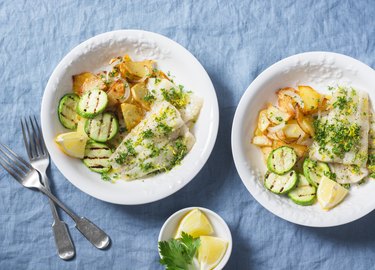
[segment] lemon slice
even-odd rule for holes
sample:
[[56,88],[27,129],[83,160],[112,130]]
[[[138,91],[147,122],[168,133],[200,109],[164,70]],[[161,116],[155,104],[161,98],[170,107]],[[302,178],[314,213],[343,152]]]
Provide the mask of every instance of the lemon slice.
[[320,181],[320,183],[317,192],[317,198],[320,204],[323,209],[328,210],[336,206],[337,205],[344,199],[348,192],[349,191],[336,182],[330,179],[325,176],[323,176]]
[[175,238],[179,238],[181,237],[181,233],[184,232],[194,237],[198,237],[202,235],[209,235],[213,233],[214,232],[211,224],[205,214],[198,209],[194,209],[189,212],[184,216],[179,225],[176,233]]
[[83,159],[85,150],[86,143],[88,138],[87,135],[80,132],[67,132],[69,133],[64,133],[57,136],[55,139],[56,142],[63,152],[72,157],[79,158]]
[[200,239],[201,243],[199,248],[198,249],[198,260],[200,264],[200,270],[208,270],[212,269],[217,266],[222,259],[226,251],[228,243],[224,240],[220,238],[211,236],[200,236]]

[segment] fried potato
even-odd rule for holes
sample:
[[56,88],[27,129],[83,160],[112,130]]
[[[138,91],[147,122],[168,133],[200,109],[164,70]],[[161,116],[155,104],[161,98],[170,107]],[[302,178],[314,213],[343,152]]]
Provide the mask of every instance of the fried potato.
[[81,88],[82,93],[84,93],[91,90],[96,89],[102,90],[106,90],[106,85],[103,81],[103,80],[95,76],[96,77],[94,77],[87,79],[86,79]]
[[89,72],[85,72],[80,74],[72,76],[73,80],[73,92],[80,96],[84,93],[83,92],[82,87],[86,80],[93,79],[97,77],[93,74]]
[[292,116],[296,115],[295,114],[295,109],[294,109],[297,103],[290,95],[284,94],[288,91],[296,92],[297,91],[293,88],[289,87],[285,88],[283,88],[278,91],[277,90],[278,99],[278,103],[279,109],[285,112],[286,112]]
[[298,108],[296,111],[296,119],[298,123],[298,124],[304,132],[311,136],[315,135],[314,134],[313,120],[311,116],[305,116]]
[[126,90],[125,83],[127,83],[120,80],[118,80],[112,84],[107,93],[108,97],[108,102],[109,106],[114,106],[120,103],[124,103],[125,102],[130,103],[131,96],[130,92],[126,93]]
[[295,151],[297,155],[299,158],[304,157],[307,153],[308,147],[306,145],[292,144],[287,145],[291,147],[295,150]]
[[132,96],[136,102],[138,102],[145,110],[149,111],[150,109],[150,101],[147,101],[146,98],[149,94],[149,92],[147,88],[145,83],[141,82],[143,83],[138,83],[134,85],[131,89],[131,92]]
[[272,141],[267,137],[263,135],[261,136],[255,136],[253,139],[252,143],[258,146],[272,146]]
[[264,135],[262,131],[258,128],[256,128],[254,134],[256,136],[263,136]]
[[135,105],[128,103],[122,103],[121,105],[121,109],[125,124],[126,127],[129,132],[132,128],[133,128],[142,120],[143,116],[143,110],[139,107]]
[[147,77],[151,76],[153,71],[154,61],[150,60],[146,60],[138,62],[133,62],[130,58],[129,56],[125,56],[123,62],[118,65],[119,70],[122,77],[131,81],[132,82],[139,82],[144,81]]
[[259,130],[263,132],[267,129],[270,124],[270,122],[267,117],[267,110],[263,110],[261,111],[260,111],[258,119],[258,126]]
[[300,124],[287,124],[283,129],[284,135],[285,133],[286,138],[291,139],[297,139],[302,138],[306,136],[306,134],[303,129],[298,125]]
[[308,86],[298,86],[298,93],[299,95],[302,99],[304,103],[304,107],[302,108],[301,108],[304,114],[311,114],[315,113],[318,109],[321,101],[322,96],[316,91],[312,88]]
[[269,106],[267,109],[267,118],[273,123],[277,125],[287,121],[291,118],[291,115],[288,113],[284,112],[280,110],[274,106],[273,105],[269,105]]

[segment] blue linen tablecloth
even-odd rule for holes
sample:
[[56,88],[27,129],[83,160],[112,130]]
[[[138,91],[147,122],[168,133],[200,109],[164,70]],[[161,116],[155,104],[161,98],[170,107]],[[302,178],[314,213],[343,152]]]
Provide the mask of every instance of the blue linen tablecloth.
[[104,229],[112,237],[112,246],[106,251],[97,250],[79,234],[67,216],[63,215],[69,226],[76,249],[76,258],[66,263],[57,257],[51,230],[52,219],[47,201],[41,194],[23,188],[0,168],[0,269],[163,269],[158,263],[157,239],[160,228],[167,217],[179,209],[190,206],[201,206],[214,210],[227,221],[233,236],[233,252],[226,269],[375,269],[375,217],[373,213],[353,223],[333,228],[310,228],[292,224],[273,215],[256,202],[246,190],[237,173],[232,158],[230,143],[231,124],[237,104],[248,85],[261,71],[282,58],[305,51],[324,50],[347,54],[375,68],[375,1],[329,1],[325,0],[311,1],[136,1],[20,1],[2,0],[0,4],[0,85],[0,140],[25,156],[19,122],[20,117],[32,114],[39,115],[41,98],[48,79],[57,63],[76,45],[97,34],[116,29],[144,29],[162,34],[180,43],[197,57],[209,74],[216,89],[220,107],[220,127],[215,147],[206,165],[193,181],[174,195],[154,203],[138,206],[122,206],[109,204],[88,196],[69,183],[53,165],[50,173],[56,195],[76,212],[86,216]]

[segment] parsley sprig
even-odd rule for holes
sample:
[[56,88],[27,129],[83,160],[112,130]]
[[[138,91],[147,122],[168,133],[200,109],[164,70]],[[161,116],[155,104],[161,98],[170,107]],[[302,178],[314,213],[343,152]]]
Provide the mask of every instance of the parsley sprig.
[[162,257],[160,260],[160,264],[164,265],[167,270],[184,270],[188,269],[191,264],[196,253],[200,245],[200,238],[194,238],[188,234],[182,231],[181,238],[175,239],[171,239],[168,241],[159,241],[159,250]]

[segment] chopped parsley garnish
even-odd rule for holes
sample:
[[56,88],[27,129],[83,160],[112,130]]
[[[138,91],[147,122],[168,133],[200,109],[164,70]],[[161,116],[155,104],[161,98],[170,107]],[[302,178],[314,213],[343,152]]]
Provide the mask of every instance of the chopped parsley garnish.
[[200,238],[194,238],[188,234],[182,231],[181,238],[175,239],[171,238],[169,241],[160,241],[158,244],[159,250],[162,258],[159,262],[167,268],[165,269],[176,270],[190,269],[193,259],[200,245]]
[[342,120],[337,119],[336,123],[330,125],[327,121],[323,121],[320,119],[315,119],[313,123],[314,124],[315,132],[314,140],[318,143],[320,152],[325,151],[325,147],[329,142],[332,146],[332,153],[339,157],[339,158],[343,158],[346,153],[352,150],[355,150],[359,148],[360,138],[360,126],[355,123],[349,123]]
[[151,103],[152,102],[156,99],[154,95],[153,95],[149,92],[147,92],[147,93],[144,97],[143,99],[147,102]]
[[171,127],[164,123],[159,123],[157,126],[157,127],[161,132],[165,134],[169,134],[172,130],[172,127]]
[[165,100],[169,102],[177,108],[181,108],[187,105],[188,103],[188,94],[184,91],[184,87],[181,85],[179,85],[178,89],[174,88],[169,88],[171,89],[167,90],[163,88],[161,89],[162,95]]
[[155,167],[152,162],[147,162],[149,163],[141,163],[140,166],[141,170],[145,172],[149,172],[147,171],[154,169]]
[[101,175],[101,179],[104,181],[111,181],[111,179],[108,174],[109,173],[102,173]]
[[279,116],[277,116],[276,119],[277,121],[282,122],[283,120],[283,118]]
[[116,163],[118,163],[120,165],[124,164],[128,156],[135,156],[137,154],[134,148],[132,141],[130,139],[126,141],[125,140],[124,144],[127,150],[128,151],[119,153],[118,157],[116,158],[115,159]]
[[151,129],[146,129],[148,130],[143,131],[141,134],[143,138],[148,139],[153,137],[154,135],[154,134]]
[[186,155],[188,150],[186,145],[183,141],[183,138],[179,137],[175,142],[175,144],[173,148],[173,158],[171,161],[170,168],[180,164],[182,160]]

